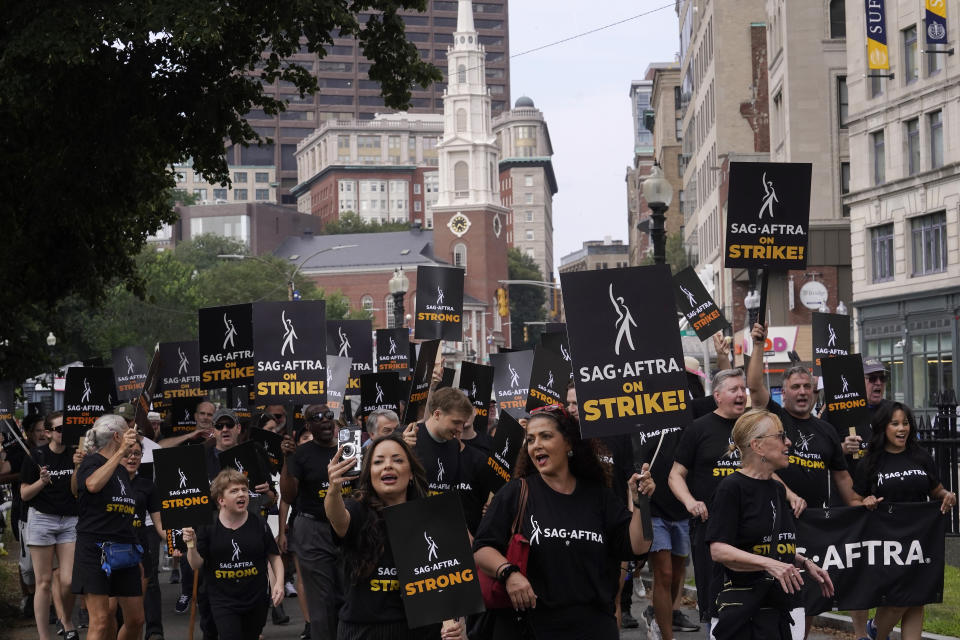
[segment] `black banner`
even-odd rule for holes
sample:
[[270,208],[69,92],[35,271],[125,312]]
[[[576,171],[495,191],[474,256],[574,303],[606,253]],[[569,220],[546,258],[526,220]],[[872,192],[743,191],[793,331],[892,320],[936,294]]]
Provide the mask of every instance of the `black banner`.
[[370,373],[361,376],[361,403],[359,411],[364,416],[377,409],[388,409],[398,413],[401,396],[401,387],[399,374],[390,372]]
[[116,396],[113,369],[108,367],[69,367],[66,373],[64,396],[63,432],[62,443],[68,447],[77,445],[80,439],[100,416],[113,411],[114,400]]
[[435,388],[437,389],[441,388],[452,387],[456,376],[456,368],[442,367],[441,370],[440,378]]
[[327,393],[326,404],[338,419],[343,409],[346,392],[351,372],[352,359],[327,355]]
[[846,355],[823,359],[821,366],[823,375],[824,397],[826,408],[825,418],[836,428],[841,441],[848,435],[858,434],[862,439],[860,451],[856,457],[863,456],[871,438],[870,422],[871,412],[867,406],[865,385],[861,354]]
[[940,513],[940,501],[919,503],[881,503],[874,512],[861,507],[847,507],[805,510],[797,522],[797,552],[809,558],[828,572],[835,587],[835,596],[832,600],[823,598],[818,588],[804,588],[806,603],[812,611],[824,611],[835,607],[844,610],[861,610],[879,606],[915,606],[942,602],[945,558],[944,541],[949,516]]
[[406,327],[391,329],[377,329],[376,334],[376,353],[377,371],[381,372],[390,371],[397,372],[403,377],[408,377],[410,369],[410,358],[409,331]]
[[687,267],[673,276],[674,289],[677,308],[684,316],[701,341],[706,340],[716,333],[730,326],[692,267]]
[[247,477],[251,492],[256,486],[266,483],[269,479],[264,463],[263,454],[259,443],[250,440],[236,445],[219,454],[220,469],[235,469]]
[[724,267],[729,268],[753,268],[768,267],[781,270],[806,268],[812,164],[808,163],[757,163],[731,162],[729,172],[729,193]]
[[820,375],[821,359],[838,356],[849,355],[851,348],[850,316],[838,314],[828,314],[812,312],[812,338],[815,363],[814,374]]
[[557,331],[546,331],[540,334],[540,342],[543,347],[551,351],[562,358],[566,361],[570,380],[573,380],[572,359],[570,355],[569,343],[565,327],[565,323],[547,323],[550,325],[562,324],[562,329]]
[[435,339],[462,341],[462,316],[463,308],[464,270],[456,267],[418,266],[417,273],[416,312],[415,325],[415,338],[424,340]]
[[461,366],[459,386],[468,396],[475,409],[474,428],[479,432],[486,432],[489,421],[489,410],[493,383],[494,367],[477,364],[467,361],[462,361]]
[[647,266],[560,274],[578,397],[581,432],[584,438],[648,431],[669,426],[687,426],[690,421],[686,376],[673,296],[673,285],[669,267],[665,265]]
[[503,413],[500,417],[493,441],[492,452],[487,461],[488,478],[491,480],[489,485],[495,492],[512,478],[518,456],[525,443],[525,432],[522,426],[508,413]]
[[284,437],[277,433],[258,428],[252,428],[250,431],[250,440],[263,446],[265,452],[269,463],[271,473],[281,473],[283,457],[281,446]]
[[154,451],[154,477],[161,503],[161,513],[162,523],[165,529],[178,529],[208,525],[211,519],[212,509],[209,493],[209,482],[206,471],[205,447],[193,445],[181,447],[158,449]]
[[151,406],[155,406],[158,411],[161,407],[158,399],[155,403],[158,385],[160,378],[160,362],[159,351],[155,349],[143,385],[135,399],[135,424],[141,433],[156,436],[152,426],[147,418],[147,414],[151,410]]
[[360,375],[373,372],[373,341],[372,324],[370,320],[327,320],[327,355],[352,358],[352,369],[346,393],[350,395],[356,395],[360,389]]
[[429,394],[436,358],[440,345],[440,339],[421,342],[414,372],[410,381],[409,397],[403,421],[404,425],[419,420],[425,408]]
[[325,300],[313,301],[275,302],[260,302],[253,305],[255,360],[255,384],[258,401],[268,404],[277,403],[324,403],[326,399],[326,339]]
[[494,378],[494,385],[499,408],[501,413],[506,412],[517,420],[526,416],[526,402],[529,390],[529,384],[534,356],[534,352],[529,350],[490,354],[490,360],[495,369]]
[[414,628],[484,611],[484,606],[462,507],[456,491],[404,503],[384,509],[383,513],[391,546],[397,567],[397,575],[409,628]]
[[0,384],[0,420],[9,420],[12,428],[15,414],[16,401],[15,396],[15,383],[11,381],[2,381]]
[[244,385],[233,386],[228,389],[228,396],[227,405],[230,410],[234,412],[238,419],[242,423],[249,423],[253,417],[253,413],[250,407],[250,391],[248,386]]
[[112,363],[115,376],[115,383],[118,400],[122,402],[131,401],[139,395],[147,376],[147,364],[145,352],[142,347],[132,346],[112,349]]
[[536,408],[549,405],[565,405],[566,388],[570,380],[571,364],[548,348],[541,345],[536,348],[530,377],[528,394],[526,399],[525,408],[529,412]]
[[201,377],[201,387],[205,389],[224,388],[237,385],[254,383],[254,363],[252,317],[252,304],[241,304],[228,306],[199,309],[199,342]]
[[169,405],[173,398],[184,397],[201,397],[205,395],[205,391],[200,387],[200,364],[199,345],[198,341],[159,343],[160,371],[160,389],[163,393],[164,402]]

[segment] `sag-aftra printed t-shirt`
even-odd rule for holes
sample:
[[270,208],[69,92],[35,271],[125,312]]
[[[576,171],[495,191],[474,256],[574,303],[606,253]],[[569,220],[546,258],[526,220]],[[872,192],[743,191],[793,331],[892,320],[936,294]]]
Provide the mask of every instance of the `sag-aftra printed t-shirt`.
[[74,473],[73,452],[68,448],[58,454],[53,452],[48,445],[31,450],[31,459],[24,464],[21,471],[21,483],[25,485],[35,483],[40,478],[40,466],[46,466],[52,484],[45,486],[27,505],[45,514],[63,516],[77,516],[78,506],[70,486],[71,477]]
[[135,495],[126,469],[118,465],[102,489],[96,493],[89,492],[86,487],[86,480],[101,467],[107,463],[107,459],[99,453],[92,453],[85,456],[77,471],[77,483],[79,491],[79,518],[77,526],[77,535],[98,542],[107,541],[125,543],[135,543],[133,524],[135,510]]
[[[298,479],[298,492],[296,502],[296,506],[299,513],[307,513],[322,521],[327,520],[324,508],[324,499],[329,488],[328,471],[328,465],[337,452],[337,447],[327,447],[310,441],[299,446],[293,456],[287,458],[288,472],[290,476]],[[351,482],[344,482],[341,492],[345,495],[351,491]]]
[[710,413],[695,420],[684,430],[677,447],[674,459],[687,469],[687,482],[689,490],[695,499],[705,503],[709,511],[713,511],[711,504],[715,490],[723,478],[733,473],[742,464],[739,451],[730,451],[729,446],[732,442],[731,433],[736,420],[724,418],[715,413]]
[[789,439],[791,443],[789,458],[789,466],[776,472],[779,478],[794,492],[804,499],[811,508],[826,506],[828,501],[830,488],[830,471],[845,471],[847,466],[836,431],[832,425],[818,418],[812,416],[802,419],[794,417],[778,405],[774,405]]
[[201,528],[197,533],[197,550],[204,561],[203,571],[211,606],[226,608],[241,612],[253,607],[268,597],[268,578],[267,561],[269,555],[279,555],[279,550],[270,529],[259,516],[249,513],[246,520],[237,530],[223,526],[216,515],[211,526]]
[[857,493],[864,497],[871,495],[884,498],[885,502],[924,502],[928,500],[930,492],[940,484],[935,462],[927,452],[915,446],[900,453],[880,452],[875,474],[871,477],[867,477],[867,465],[864,460],[858,465],[854,488]]

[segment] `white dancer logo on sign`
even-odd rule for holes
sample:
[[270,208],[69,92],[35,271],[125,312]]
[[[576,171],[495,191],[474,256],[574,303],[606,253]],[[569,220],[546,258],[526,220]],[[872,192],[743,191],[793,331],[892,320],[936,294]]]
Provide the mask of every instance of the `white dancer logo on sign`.
[[508,369],[510,373],[510,384],[512,388],[519,388],[519,375],[515,368],[508,362]]
[[689,306],[692,308],[694,308],[698,305],[695,298],[691,291],[686,288],[682,285],[680,285],[681,292],[687,297]]
[[180,480],[179,484],[179,488],[185,488],[186,486],[187,481],[187,477],[182,470],[183,469],[178,468],[178,473]]
[[125,357],[127,364],[127,375],[132,375],[134,372],[134,363],[128,354]]
[[424,534],[423,534],[428,546],[428,562],[437,559],[438,547],[434,540],[424,530]]
[[837,337],[831,323],[828,323],[828,328],[829,337],[827,345],[828,347],[835,346],[835,342]]
[[227,314],[224,312],[223,318],[224,324],[226,328],[224,340],[222,347],[225,351],[228,345],[232,348],[234,348],[234,338],[236,337],[237,333],[232,320],[228,319]]
[[184,375],[188,373],[189,362],[186,356],[180,347],[178,345],[178,352],[180,360],[178,371],[178,375]]
[[343,332],[342,327],[338,327],[338,333],[340,341],[340,345],[338,355],[340,357],[349,357],[348,351],[351,346],[349,341],[347,335]]
[[764,215],[764,211],[766,211],[771,219],[774,218],[773,211],[773,205],[775,202],[779,202],[776,193],[773,182],[772,180],[767,180],[765,171],[762,176],[762,182],[765,194],[759,214],[759,219],[762,219]]
[[233,553],[231,559],[233,562],[239,561],[239,556],[241,551],[240,547],[232,537],[231,540],[231,544],[233,548]]
[[842,389],[842,393],[847,393],[848,391],[848,382],[844,375],[842,374],[841,373]]
[[383,390],[380,384],[375,382],[376,392],[375,403],[379,403],[383,402]]
[[625,337],[630,350],[636,350],[632,339],[631,326],[636,327],[637,325],[633,318],[629,309],[624,302],[624,298],[615,296],[613,292],[612,282],[609,286],[609,293],[610,299],[618,315],[615,325],[617,326],[618,331],[615,344],[615,351],[616,355],[620,355],[621,342]]
[[393,337],[391,335],[389,338],[389,350],[388,355],[394,355],[396,352],[397,345]]
[[87,378],[84,378],[83,384],[84,390],[80,402],[82,404],[89,402],[91,396],[92,390],[91,386]]
[[285,310],[282,313],[282,325],[284,329],[283,342],[281,349],[281,356],[284,356],[288,347],[291,355],[295,355],[294,343],[293,341],[298,338],[291,319],[286,319]]
[[438,292],[436,300],[436,305],[439,305],[438,306],[443,304],[444,296],[444,292],[442,288],[438,285],[437,292],[438,290]]

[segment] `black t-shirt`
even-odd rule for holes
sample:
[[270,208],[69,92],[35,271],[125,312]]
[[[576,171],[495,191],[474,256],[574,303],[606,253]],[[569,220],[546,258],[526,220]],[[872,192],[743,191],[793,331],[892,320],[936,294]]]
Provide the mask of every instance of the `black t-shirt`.
[[642,462],[649,463],[657,449],[662,434],[663,440],[651,471],[652,477],[657,486],[651,500],[651,516],[671,521],[679,521],[689,519],[689,514],[686,509],[669,488],[668,477],[673,465],[677,447],[681,439],[684,427],[667,427],[642,434],[644,456]]
[[462,440],[465,445],[479,449],[483,453],[488,457],[492,451],[493,445],[493,439],[485,433],[477,432],[475,437],[471,439],[464,439]]
[[70,487],[72,476],[74,472],[73,451],[67,447],[60,453],[54,453],[48,444],[30,451],[32,461],[21,466],[21,484],[32,484],[40,478],[40,466],[46,466],[51,478],[51,484],[44,487],[26,506],[31,507],[42,513],[59,516],[77,516],[79,507]]
[[481,519],[483,507],[490,490],[489,484],[483,474],[490,455],[477,447],[465,446],[460,453],[456,486],[464,511],[468,529],[471,533],[475,533]]
[[[341,620],[357,624],[379,624],[405,621],[405,615],[400,593],[400,585],[397,576],[397,571],[385,526],[381,519],[382,535],[384,542],[383,551],[371,573],[353,580],[352,574],[348,573],[349,588],[339,616]],[[345,505],[350,515],[349,527],[344,537],[339,540],[343,548],[355,551],[361,543],[359,534],[367,519],[374,516],[368,506],[347,498]],[[353,567],[347,567],[349,573]]]
[[924,502],[929,499],[931,491],[941,483],[939,479],[935,462],[927,452],[918,447],[912,447],[900,453],[893,453],[882,451],[878,453],[876,471],[871,477],[867,477],[867,465],[865,460],[859,465],[855,479],[854,490],[863,497],[871,495],[884,498],[886,502]]
[[267,598],[268,578],[267,560],[269,555],[279,555],[279,550],[270,529],[260,517],[249,512],[246,521],[236,530],[224,527],[215,514],[212,525],[199,529],[197,537],[197,550],[204,561],[203,571],[210,605],[242,612],[251,608]]
[[625,504],[628,499],[628,480],[634,472],[633,448],[630,435],[617,435],[615,436],[605,436],[596,439],[601,446],[601,462],[612,466],[612,488],[616,496]]
[[[609,488],[578,480],[574,492],[568,495],[556,492],[547,485],[537,472],[526,477],[530,489],[521,532],[530,542],[527,576],[538,598],[537,607],[554,608],[584,605],[593,607],[607,614],[612,614],[618,581],[620,561],[634,558],[629,535],[630,514]],[[489,546],[505,554],[511,535],[511,528],[518,506],[520,483],[518,479],[508,483],[496,494],[480,524],[474,543],[474,550]]]
[[149,479],[138,474],[130,481],[135,499],[135,509],[133,523],[135,534],[142,539],[147,534],[146,519],[147,514],[159,512],[161,508],[159,493],[154,483]]
[[455,488],[460,478],[460,444],[458,440],[454,439],[442,442],[436,442],[427,429],[425,423],[421,422],[418,426],[418,435],[414,452],[424,467],[428,484],[428,495],[435,495],[447,492]]
[[[329,485],[327,469],[330,462],[337,452],[337,447],[329,447],[323,446],[312,440],[297,447],[293,455],[287,458],[288,474],[298,480],[298,493],[296,501],[296,506],[298,513],[305,513],[323,521],[327,520],[324,508],[324,501]],[[349,494],[352,489],[349,482],[344,484],[341,491],[343,495]]]
[[136,541],[133,526],[135,507],[135,498],[127,470],[118,465],[110,478],[98,493],[90,493],[86,487],[86,480],[98,469],[107,463],[107,459],[99,453],[92,453],[85,456],[77,471],[77,483],[79,490],[79,517],[77,527],[77,535],[99,542],[106,541],[124,543],[132,543]]
[[[796,553],[796,525],[782,484],[772,479],[762,480],[749,477],[742,473],[735,473],[723,479],[715,493],[711,516],[707,522],[706,543],[723,542],[741,550],[793,564]],[[725,567],[726,576],[736,585],[750,585],[768,574],[763,571],[735,571]]]
[[778,405],[772,403],[774,413],[778,415],[791,442],[788,467],[775,471],[781,480],[794,492],[804,499],[809,507],[817,508],[827,506],[830,496],[830,471],[846,471],[847,465],[836,431],[832,425],[813,416],[802,419],[794,417]]
[[713,394],[694,399],[690,402],[692,411],[693,418],[696,419],[709,414],[715,411],[717,407]]
[[[11,473],[21,474],[23,465],[26,456],[22,448],[15,441],[10,441],[3,446],[6,454],[6,458],[10,465],[10,469]],[[13,496],[12,500],[11,517],[11,521],[15,530],[16,529],[16,520],[27,521],[27,509],[23,504],[20,495],[20,480],[15,480],[10,483]]]
[[721,480],[735,471],[741,464],[740,454],[738,450],[730,451],[729,446],[732,442],[731,432],[736,420],[724,418],[715,413],[710,413],[693,421],[691,425],[684,430],[677,446],[674,459],[688,469],[687,482],[689,490],[695,499],[705,503],[709,511],[713,511],[711,504],[714,493]]

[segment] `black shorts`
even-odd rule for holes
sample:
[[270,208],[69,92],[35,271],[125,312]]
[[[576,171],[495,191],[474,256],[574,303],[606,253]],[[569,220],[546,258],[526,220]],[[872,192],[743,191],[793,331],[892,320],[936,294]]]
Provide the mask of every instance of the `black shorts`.
[[107,595],[113,597],[136,597],[142,595],[141,574],[141,566],[139,565],[123,569],[114,569],[109,577],[101,567],[101,551],[95,541],[78,536],[75,549],[72,583],[72,593],[80,594]]

